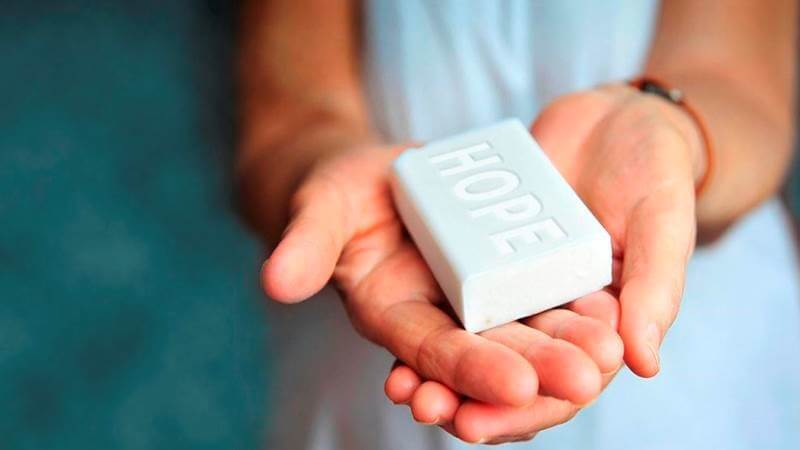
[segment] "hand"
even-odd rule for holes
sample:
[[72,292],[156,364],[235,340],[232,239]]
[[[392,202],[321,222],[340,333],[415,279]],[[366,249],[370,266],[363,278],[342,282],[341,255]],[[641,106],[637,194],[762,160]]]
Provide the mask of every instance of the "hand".
[[[414,245],[405,235],[393,207],[388,184],[389,166],[399,149],[365,147],[336,153],[317,163],[300,186],[292,202],[291,219],[282,239],[263,266],[262,279],[265,290],[273,299],[287,303],[300,301],[314,294],[333,278],[342,295],[344,304],[354,326],[363,336],[384,347],[421,376],[466,396],[489,404],[521,407],[533,403],[539,392],[577,404],[584,404],[597,397],[602,385],[602,372],[614,371],[621,364],[622,348],[618,337],[610,327],[591,317],[570,317],[569,331],[547,333],[515,322],[478,335],[465,332],[448,311],[448,305],[431,274]],[[606,306],[616,312],[617,302],[606,295]],[[482,438],[473,434],[464,438]]]
[[[537,432],[565,422],[572,418],[584,405],[553,397],[543,390],[533,404],[520,407],[496,405],[461,397],[450,388],[432,380],[423,381],[417,373],[404,364],[396,362],[385,382],[385,392],[388,398],[396,404],[408,404],[415,420],[425,425],[438,425],[448,432],[465,441],[495,444],[532,439]],[[549,310],[521,322],[556,340],[570,342],[585,351],[595,361],[602,372],[602,382],[603,388],[611,381],[621,366],[621,348],[608,345],[619,339],[614,332],[618,320],[619,306],[611,288],[585,296],[561,308]],[[487,330],[482,336],[490,338],[497,330]],[[569,372],[561,376],[570,377]]]
[[680,108],[654,95],[644,94],[625,86],[608,86],[596,90],[566,96],[552,103],[533,124],[532,131],[550,158],[610,233],[615,261],[622,266],[619,280],[621,313],[619,329],[625,348],[625,362],[634,373],[647,378],[659,371],[659,348],[666,332],[676,317],[683,291],[686,267],[695,244],[696,227],[695,210],[695,182],[706,170],[701,137],[691,117]]
[[[604,292],[619,298],[621,313],[619,328],[625,347],[625,361],[634,372],[643,376],[653,376],[659,369],[658,351],[662,338],[675,317],[681,297],[687,260],[693,249],[695,232],[694,203],[694,180],[702,170],[698,137],[689,117],[677,108],[655,97],[642,95],[626,87],[607,87],[593,91],[570,95],[557,100],[544,111],[533,126],[533,133],[551,159],[612,235],[615,259],[615,288]],[[494,443],[530,438],[538,431],[567,420],[577,412],[579,405],[542,395],[533,405],[520,408],[493,405],[471,399],[460,399],[456,393],[434,381],[427,381],[408,367],[398,364],[390,373],[385,386],[387,396],[396,403],[407,403],[417,421],[437,424],[460,437],[482,436]],[[564,326],[572,319],[570,313],[556,308],[524,322],[556,338],[563,338]],[[594,294],[569,305],[616,327],[616,313],[602,294]],[[593,351],[584,341],[571,339],[591,355]],[[604,385],[612,379],[614,373],[604,373]]]

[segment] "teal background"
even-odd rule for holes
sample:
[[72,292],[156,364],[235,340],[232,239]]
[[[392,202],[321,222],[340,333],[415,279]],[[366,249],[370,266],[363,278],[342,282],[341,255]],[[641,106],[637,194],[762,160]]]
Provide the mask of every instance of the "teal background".
[[266,421],[269,355],[266,322],[257,283],[261,247],[246,232],[234,212],[231,172],[235,122],[231,74],[234,8],[225,1],[139,1],[133,2],[5,0],[0,7],[0,363],[0,449],[204,449],[251,449],[260,447]]

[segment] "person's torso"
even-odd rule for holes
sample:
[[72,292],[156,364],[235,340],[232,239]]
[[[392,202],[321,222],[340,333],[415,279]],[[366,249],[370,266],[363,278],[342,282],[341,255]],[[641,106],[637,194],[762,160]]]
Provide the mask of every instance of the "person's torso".
[[[791,424],[800,421],[800,357],[795,349],[800,341],[796,255],[781,205],[775,199],[754,210],[713,247],[698,249],[688,270],[686,292],[679,317],[661,350],[662,371],[655,380],[640,380],[624,370],[595,404],[567,424],[539,435],[533,443],[514,443],[507,448],[614,450],[624,448],[707,448],[747,449],[763,443],[765,448],[794,448],[800,437]],[[633,76],[641,72],[652,35],[658,5],[655,0],[557,1],[364,0],[364,68],[369,103],[375,125],[391,142],[426,141],[513,116],[530,123],[541,108],[558,95]],[[415,425],[407,410],[387,403],[380,384],[393,358],[382,349],[368,345],[356,336],[329,291],[315,302],[308,302],[285,320],[286,359],[279,366],[284,374],[281,383],[292,395],[280,404],[291,405],[278,429],[287,448],[322,450],[357,448],[452,450],[469,448],[437,428]]]
[[558,95],[610,81],[628,78],[640,72],[649,46],[658,6],[656,0],[615,0],[600,2],[570,0],[533,2],[525,0],[482,2],[407,0],[367,0],[364,9],[365,42],[364,67],[368,98],[375,125],[391,140],[427,140],[493,122],[506,117],[517,117],[529,123],[542,106]]

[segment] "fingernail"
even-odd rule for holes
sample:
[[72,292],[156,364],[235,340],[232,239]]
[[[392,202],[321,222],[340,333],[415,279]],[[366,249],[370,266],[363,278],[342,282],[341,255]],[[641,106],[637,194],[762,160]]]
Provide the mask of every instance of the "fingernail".
[[659,351],[661,343],[661,333],[659,329],[655,323],[653,323],[648,326],[645,337],[648,346],[652,354],[653,361],[655,362],[657,367],[660,368],[660,364]]
[[421,424],[433,426],[434,425],[438,425],[440,420],[440,417],[437,416],[434,420],[429,422],[425,421],[419,421]]

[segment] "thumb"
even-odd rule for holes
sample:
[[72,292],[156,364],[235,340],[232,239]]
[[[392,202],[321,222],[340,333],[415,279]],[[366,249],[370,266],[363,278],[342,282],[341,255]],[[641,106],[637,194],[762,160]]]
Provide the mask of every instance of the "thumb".
[[621,310],[619,331],[625,347],[624,361],[634,373],[646,377],[654,376],[659,370],[660,364],[658,353],[664,335],[676,317],[683,292],[686,266],[694,244],[695,233],[693,199],[691,194],[682,197],[673,193],[660,193],[643,201],[632,210],[626,229],[625,246],[620,296]]
[[261,272],[262,286],[267,295],[278,302],[287,303],[295,303],[306,299],[321,290],[331,277],[339,257],[350,233],[346,219],[347,215],[346,197],[338,186],[321,175],[313,175],[301,187],[294,196],[292,204],[293,213],[281,239],[268,259],[264,262]]

